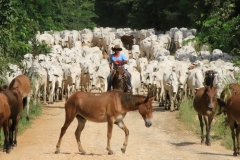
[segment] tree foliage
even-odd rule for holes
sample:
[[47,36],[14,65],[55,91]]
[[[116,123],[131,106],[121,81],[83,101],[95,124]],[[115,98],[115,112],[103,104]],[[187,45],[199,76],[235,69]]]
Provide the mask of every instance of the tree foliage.
[[[34,38],[37,31],[47,31],[76,30],[80,30],[84,28],[88,28],[92,29],[96,26],[106,27],[142,29],[152,28],[159,30],[166,31],[173,27],[177,27],[196,28],[198,32],[197,39],[201,44],[203,43],[211,45],[211,48],[218,48],[228,53],[239,54],[240,24],[240,1],[236,0],[167,0],[147,0],[114,0],[110,1],[100,0],[70,0],[66,1],[62,0],[0,0],[0,56],[10,59],[11,62],[18,61],[27,53],[33,53],[33,47],[27,42]],[[38,53],[47,52],[48,49],[41,45],[37,45],[42,51]]]

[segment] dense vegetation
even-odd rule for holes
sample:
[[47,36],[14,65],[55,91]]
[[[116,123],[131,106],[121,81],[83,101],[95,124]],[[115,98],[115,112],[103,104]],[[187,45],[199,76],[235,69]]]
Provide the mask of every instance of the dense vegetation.
[[58,31],[66,29],[73,30],[79,30],[85,28],[92,28],[96,26],[121,28],[122,27],[129,27],[135,29],[141,29],[154,28],[158,30],[166,31],[173,27],[179,27],[196,28],[198,32],[197,40],[202,43],[206,43],[212,46],[212,48],[218,48],[228,53],[239,54],[240,24],[240,1],[236,0],[176,0],[147,0],[115,0],[111,1],[99,0],[70,0],[66,1],[60,0],[40,0],[36,1],[30,0],[0,0],[0,62],[4,61],[2,57],[13,60],[18,60],[26,53],[33,52],[31,47],[28,43],[38,31],[47,31],[51,30]]

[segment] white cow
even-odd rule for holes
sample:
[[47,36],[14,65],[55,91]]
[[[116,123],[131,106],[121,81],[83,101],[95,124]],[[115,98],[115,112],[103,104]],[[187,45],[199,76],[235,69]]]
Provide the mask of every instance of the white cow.
[[93,84],[93,88],[99,90],[99,92],[106,92],[107,90],[107,86],[108,86],[107,82],[107,78],[110,72],[110,69],[108,64],[106,63],[102,63],[104,64],[99,65],[99,67],[97,67],[97,70],[95,74],[94,75],[93,82],[92,86]]
[[190,90],[193,97],[195,97],[195,91],[200,88],[204,86],[203,84],[204,82],[204,77],[201,69],[197,68],[193,69],[188,71],[187,86]]
[[[165,101],[166,103],[169,96],[169,99],[170,111],[174,111],[175,108],[176,110],[175,104],[176,106],[175,101],[177,93],[178,95],[178,90],[179,86],[178,75],[173,71],[168,72],[170,71],[166,72],[164,72],[163,75],[163,82],[165,98]],[[166,106],[168,109],[169,107],[168,105],[168,108],[167,106],[165,103],[165,108],[166,110]]]
[[[37,101],[40,101],[40,97],[42,93],[43,99],[43,103],[46,104],[46,100],[47,84],[47,77],[48,79],[47,71],[39,64],[35,64],[35,65],[29,68],[29,74],[31,78],[32,88],[32,93],[34,97],[34,103],[36,104]],[[41,93],[41,89],[43,89],[42,91]]]
[[178,49],[182,47],[183,35],[182,31],[179,30],[174,33],[174,38],[175,48]]
[[148,59],[146,57],[142,57],[138,59],[137,62],[137,67],[139,68],[140,72],[141,73],[144,69],[145,71],[145,67],[146,67],[148,63]]
[[139,45],[133,45],[132,48],[131,55],[132,53],[132,58],[136,60],[139,58],[140,54],[140,50]]
[[146,57],[149,61],[152,56],[151,53],[152,39],[148,37],[148,38],[143,39],[145,40],[140,41],[140,46],[139,44],[140,47],[141,57]]

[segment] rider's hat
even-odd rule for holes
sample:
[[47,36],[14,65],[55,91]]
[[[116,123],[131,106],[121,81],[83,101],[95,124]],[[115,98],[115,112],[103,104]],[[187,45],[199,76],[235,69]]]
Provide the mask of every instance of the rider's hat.
[[119,45],[116,45],[110,49],[114,50],[112,51],[122,51],[122,47],[121,49]]

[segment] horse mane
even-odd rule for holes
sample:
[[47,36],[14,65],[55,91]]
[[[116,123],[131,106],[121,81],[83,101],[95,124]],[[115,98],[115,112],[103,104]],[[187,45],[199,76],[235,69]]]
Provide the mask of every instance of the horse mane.
[[121,103],[123,106],[128,105],[136,105],[134,104],[139,103],[138,99],[139,97],[146,98],[146,96],[140,95],[133,95],[123,92],[119,92],[119,95]]
[[14,87],[15,82],[15,78],[14,78],[9,85],[9,88],[13,89]]

